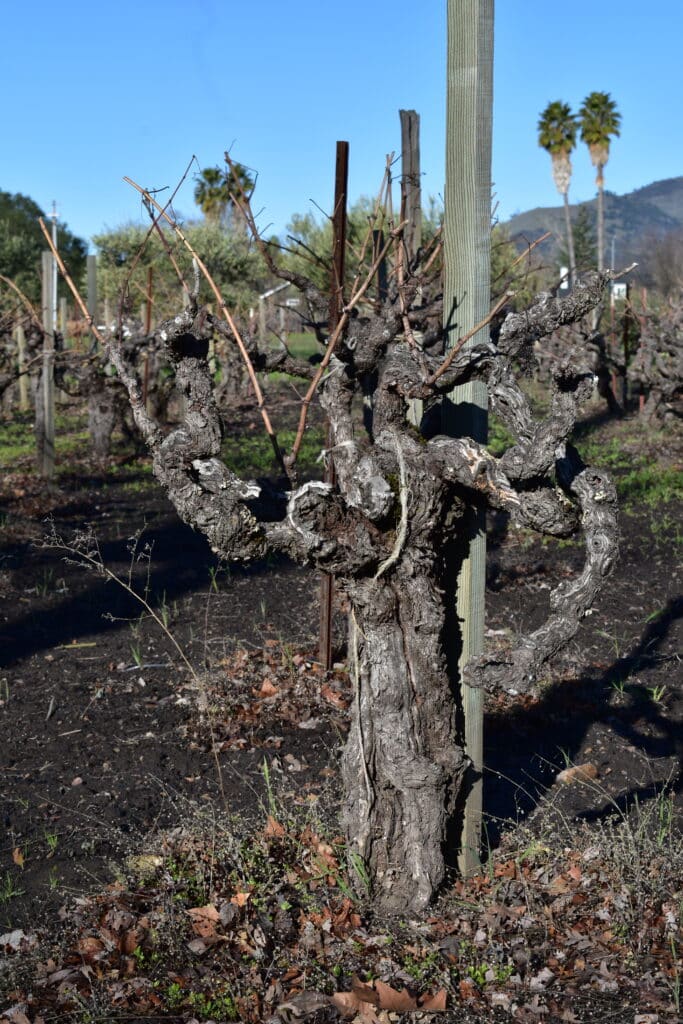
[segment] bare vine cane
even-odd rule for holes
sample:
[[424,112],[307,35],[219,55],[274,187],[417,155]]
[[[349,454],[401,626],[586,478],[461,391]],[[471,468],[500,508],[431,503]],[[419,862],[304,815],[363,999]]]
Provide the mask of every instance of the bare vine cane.
[[[359,256],[359,266],[353,282],[349,301],[343,308],[338,322],[327,340],[325,353],[301,403],[301,409],[297,430],[292,448],[286,459],[288,467],[292,469],[296,461],[302,443],[310,405],[324,374],[349,322],[351,312],[359,304],[373,281],[379,267],[396,241],[400,237],[406,222],[402,221],[391,233],[360,284],[362,264],[372,238],[372,230],[390,185],[390,169],[394,154],[390,154],[387,158],[384,174],[367,231],[362,244]],[[294,284],[304,292],[312,284],[302,275],[286,272],[276,266],[268,247],[261,237],[256,224],[249,198],[237,176],[233,174],[237,191],[234,198],[261,252],[273,273]],[[225,160],[232,172],[234,163],[226,151]]]
[[118,320],[120,328],[123,315],[123,306],[125,294],[135,269],[147,245],[152,234],[156,230],[160,238],[163,246],[178,276],[182,286],[186,287],[184,279],[176,261],[173,256],[159,224],[159,220],[170,206],[189,173],[193,163],[196,159],[194,154],[173,192],[158,216],[153,215],[151,207],[143,197],[144,202],[152,221],[146,235],[133,259],[121,289],[119,303]]
[[195,261],[213,293],[233,336],[245,365],[256,399],[258,408],[277,460],[283,472],[289,480],[290,475],[288,467],[279,444],[266,407],[264,396],[251,360],[238,328],[222,295],[209,271],[177,223],[156,201],[149,193],[129,177],[124,176],[124,180],[139,192],[147,202],[154,206],[176,233]]

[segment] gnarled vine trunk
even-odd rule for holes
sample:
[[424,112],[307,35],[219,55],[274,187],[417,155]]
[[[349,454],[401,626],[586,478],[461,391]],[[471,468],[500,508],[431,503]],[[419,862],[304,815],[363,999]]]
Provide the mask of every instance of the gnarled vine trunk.
[[355,692],[351,727],[343,758],[344,820],[352,847],[365,866],[383,908],[397,913],[425,907],[444,878],[446,833],[467,766],[462,747],[463,722],[447,644],[457,642],[456,636],[447,637],[447,607],[444,583],[444,524],[448,510],[459,505],[442,481],[409,464],[403,485],[407,490],[405,512],[411,530],[390,571],[373,578],[353,582],[347,589],[352,609],[348,661]]
[[[119,346],[111,345],[111,357],[130,397],[136,423],[152,452],[154,470],[182,518],[206,534],[214,550],[225,558],[249,561],[275,551],[335,575],[352,608],[348,669],[356,687],[350,732],[343,758],[344,820],[359,879],[369,879],[379,909],[405,913],[424,909],[445,876],[444,842],[466,773],[457,666],[459,634],[453,591],[459,561],[467,550],[467,511],[488,505],[507,511],[518,524],[557,536],[568,536],[581,525],[586,535],[586,562],[581,574],[552,593],[549,622],[508,651],[473,656],[464,673],[469,686],[528,691],[545,663],[575,632],[615,560],[615,493],[606,477],[588,472],[567,443],[580,402],[592,391],[592,375],[563,366],[555,373],[548,415],[538,423],[514,377],[513,362],[539,338],[583,317],[599,302],[605,278],[594,278],[562,301],[543,294],[525,314],[509,314],[484,341],[464,350],[457,346],[446,356],[430,354],[430,343],[443,341],[439,295],[430,295],[428,271],[397,287],[379,308],[373,303],[330,339],[320,370],[284,354],[280,367],[312,381],[330,423],[330,447],[322,456],[334,462],[336,481],[288,482],[286,490],[273,485],[265,497],[256,483],[238,478],[220,459],[222,428],[208,356],[212,333],[236,331],[192,302],[184,312],[158,327],[155,336],[174,368],[176,386],[184,398],[183,422],[167,431],[149,415],[138,379]],[[408,402],[421,398],[427,407],[456,386],[474,381],[485,383],[494,410],[518,440],[499,460],[473,439],[420,434],[408,421]],[[375,379],[371,435],[366,434],[359,415],[364,381]],[[295,275],[288,275],[303,290],[314,287]],[[412,329],[423,331],[423,347],[416,345]]]

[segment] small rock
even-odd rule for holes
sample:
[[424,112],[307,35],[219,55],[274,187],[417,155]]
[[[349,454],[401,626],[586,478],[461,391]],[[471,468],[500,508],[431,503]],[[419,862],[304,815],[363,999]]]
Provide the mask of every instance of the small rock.
[[306,720],[299,723],[299,728],[305,730],[312,730],[317,728],[321,723],[321,719],[317,718],[310,718]]
[[530,979],[529,987],[532,992],[542,992],[552,984],[555,979],[555,975],[549,968],[545,967],[536,975]]

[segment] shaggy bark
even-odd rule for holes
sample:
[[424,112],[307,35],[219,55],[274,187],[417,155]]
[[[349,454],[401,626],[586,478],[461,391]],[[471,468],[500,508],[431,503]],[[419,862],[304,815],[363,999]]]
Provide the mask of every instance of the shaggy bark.
[[628,378],[648,394],[643,413],[646,420],[664,419],[669,415],[683,416],[683,294],[659,314],[649,313],[643,316],[639,349],[628,369]]
[[[328,367],[318,395],[330,421],[330,446],[323,456],[335,463],[336,485],[313,481],[290,491],[262,495],[256,483],[237,478],[220,459],[222,427],[207,358],[210,333],[226,329],[194,305],[158,328],[154,337],[174,367],[176,384],[185,397],[185,420],[167,433],[148,415],[135,374],[115,344],[110,354],[131,400],[135,420],[152,453],[155,472],[182,517],[207,535],[214,550],[227,559],[251,560],[278,549],[298,561],[334,573],[352,608],[348,666],[356,688],[351,727],[343,761],[344,815],[349,842],[382,910],[413,912],[427,905],[444,878],[446,829],[466,773],[457,681],[453,674],[459,641],[452,582],[467,545],[462,534],[465,510],[472,504],[505,509],[520,524],[562,537],[582,526],[586,535],[586,564],[580,576],[553,592],[549,620],[503,659],[485,655],[468,666],[468,681],[480,686],[527,690],[546,660],[574,633],[616,556],[615,497],[607,478],[584,467],[567,442],[580,402],[591,390],[592,376],[561,366],[556,374],[550,412],[536,424],[511,367],[541,335],[586,314],[600,298],[604,278],[596,277],[564,301],[543,296],[527,314],[509,316],[492,331],[491,342],[459,353],[439,377],[440,358],[409,343],[402,333],[407,321],[417,330],[432,331],[437,298],[426,289],[406,314],[406,292],[391,295],[384,305],[355,316]],[[407,420],[408,398],[418,397],[432,403],[444,392],[475,377],[487,383],[492,405],[518,439],[500,460],[470,439],[420,436]],[[355,414],[369,376],[375,379],[371,438]],[[283,354],[288,368],[309,377],[311,368]],[[266,358],[253,349],[253,362]]]

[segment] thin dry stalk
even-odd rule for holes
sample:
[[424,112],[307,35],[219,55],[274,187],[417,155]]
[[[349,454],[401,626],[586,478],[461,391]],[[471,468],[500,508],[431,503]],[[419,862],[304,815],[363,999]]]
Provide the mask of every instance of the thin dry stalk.
[[494,317],[500,310],[514,293],[512,292],[505,292],[487,315],[468,332],[464,336],[460,337],[440,366],[425,382],[429,386],[433,385],[449,368],[453,361],[464,345],[484,327],[491,322]]
[[[119,331],[122,323],[124,298],[135,269],[145,250],[148,242],[154,230],[158,231],[163,245],[169,255],[163,233],[158,222],[159,218],[155,218],[145,200],[144,200],[151,218],[152,222],[143,241],[134,257],[121,289],[119,303],[118,315]],[[170,207],[177,193],[187,177],[196,158],[193,156],[170,198],[163,208],[163,214]],[[175,260],[170,256],[174,268],[184,287],[184,281]]]
[[207,720],[219,787],[224,807],[228,809],[227,799],[224,787],[222,771],[218,755],[206,686],[171,631],[146,598],[136,591],[132,582],[132,566],[129,572],[128,581],[124,580],[105,565],[96,538],[93,538],[95,554],[71,545],[53,531],[46,546],[62,550],[106,578],[118,584],[143,607],[174,647],[191,676],[198,692],[202,694],[207,712]]
[[42,218],[38,218],[39,225],[44,235],[49,248],[57,263],[60,271],[67,285],[71,291],[88,325],[89,330],[91,331],[99,343],[107,350],[109,344],[95,324],[95,318],[89,312],[86,305],[61,258],[60,254],[54,245],[51,237]]
[[34,323],[42,329],[42,324],[40,319],[36,310],[30,301],[16,284],[11,279],[0,273],[0,279],[15,292],[26,309]]
[[195,261],[213,293],[234,338],[246,367],[247,371],[256,399],[258,408],[278,461],[283,471],[287,475],[287,467],[267,410],[264,397],[252,363],[237,326],[218,287],[207,268],[177,223],[154,199],[150,194],[129,177],[124,176],[124,180],[138,191],[144,198],[146,202],[154,206],[176,233]]
[[363,283],[353,295],[342,311],[339,321],[329,339],[326,351],[315,375],[302,401],[302,406],[296,435],[291,452],[287,458],[288,463],[291,467],[295,462],[303,439],[309,406],[337,345],[349,321],[350,314],[363,297],[372,282],[383,259],[404,227],[403,222],[393,231],[370,268]]
[[116,368],[118,374],[128,390],[131,402],[144,426],[145,436],[152,437],[158,430],[157,424],[149,416],[146,411],[139,382],[136,376],[128,370],[120,352],[112,340],[105,338],[94,323],[94,317],[88,312],[87,307],[53,243],[50,235],[43,220],[39,217],[39,224],[49,247],[58,264],[59,269],[83,315],[89,328],[102,347],[109,355]]

